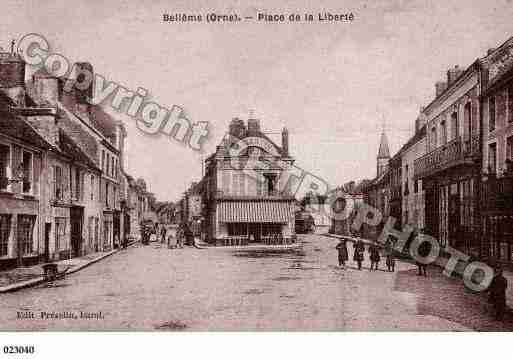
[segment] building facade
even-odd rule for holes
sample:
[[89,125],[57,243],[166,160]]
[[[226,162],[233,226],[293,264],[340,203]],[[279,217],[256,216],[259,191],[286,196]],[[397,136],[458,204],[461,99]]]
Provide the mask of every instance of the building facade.
[[234,119],[230,124],[229,132],[215,152],[205,162],[205,175],[201,182],[203,187],[204,217],[207,241],[218,244],[270,242],[275,243],[289,243],[295,236],[295,201],[290,190],[291,186],[289,172],[294,160],[289,154],[288,143],[288,132],[285,128],[282,132],[282,143],[280,147],[261,131],[259,119],[249,118],[247,125],[242,120]]
[[513,261],[513,37],[496,49],[489,51],[486,57],[482,60],[487,69],[487,75],[482,96],[482,123],[483,139],[482,150],[483,154],[482,161],[483,172],[481,196],[481,244],[482,258],[491,258],[496,261],[509,262]]
[[448,245],[468,253],[478,252],[479,238],[477,234],[478,210],[478,194],[481,168],[480,121],[480,97],[482,74],[480,63],[477,61],[464,70],[456,66],[447,72],[447,81],[435,84],[436,97],[423,111],[426,123],[426,154],[414,162],[415,180],[421,180],[425,195],[425,229],[427,233],[438,239],[442,246]]

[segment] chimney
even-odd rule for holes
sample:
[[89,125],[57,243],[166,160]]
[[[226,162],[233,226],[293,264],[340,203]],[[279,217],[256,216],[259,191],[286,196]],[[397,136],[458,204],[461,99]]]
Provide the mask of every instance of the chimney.
[[424,113],[424,111],[425,107],[421,105],[419,114],[415,121],[415,133],[418,133],[423,126],[425,125],[426,121],[426,117]]
[[251,117],[248,120],[248,136],[257,136],[260,132],[260,123],[258,119],[253,118],[253,116],[249,116]]
[[[82,86],[77,86],[76,92],[77,104],[83,104],[88,105],[90,100],[93,96],[93,77],[94,79],[93,66],[88,62],[76,62],[74,68],[73,79],[79,83],[84,85]],[[83,88],[87,85],[87,88]]]
[[289,155],[289,135],[288,131],[286,127],[284,127],[282,131],[282,155],[288,157]]
[[447,89],[448,85],[448,83],[444,81],[439,81],[435,83],[435,98],[437,97]]
[[463,69],[462,69],[457,65],[455,65],[455,67],[448,70],[447,73],[447,83],[449,87],[463,72]]
[[246,129],[244,123],[241,119],[237,118],[233,118],[229,126],[229,133],[231,137],[234,137],[240,139],[244,137],[245,135]]
[[17,54],[10,52],[0,52],[0,91],[4,92],[9,97],[19,106],[25,106],[25,63]]
[[494,48],[489,48],[487,51],[487,56],[491,55],[495,50]]

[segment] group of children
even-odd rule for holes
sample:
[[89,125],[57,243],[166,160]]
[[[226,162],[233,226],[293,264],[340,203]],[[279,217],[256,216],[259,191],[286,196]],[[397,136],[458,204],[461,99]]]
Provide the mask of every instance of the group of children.
[[[354,251],[353,254],[353,259],[357,264],[358,270],[362,270],[362,263],[364,260],[365,244],[361,239],[357,239],[353,244]],[[378,270],[380,259],[381,261],[380,248],[375,244],[370,244],[368,248],[369,258],[371,263],[370,270]],[[347,246],[347,240],[343,239],[337,246],[339,266],[345,269],[345,263],[349,258]],[[395,272],[395,259],[391,247],[387,246],[385,252],[387,271]]]

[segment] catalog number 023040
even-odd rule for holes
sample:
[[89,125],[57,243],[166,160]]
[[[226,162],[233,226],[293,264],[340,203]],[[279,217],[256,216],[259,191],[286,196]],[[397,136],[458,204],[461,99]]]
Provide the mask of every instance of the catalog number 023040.
[[3,346],[3,353],[6,354],[34,354],[35,350],[34,346],[28,345],[7,345]]

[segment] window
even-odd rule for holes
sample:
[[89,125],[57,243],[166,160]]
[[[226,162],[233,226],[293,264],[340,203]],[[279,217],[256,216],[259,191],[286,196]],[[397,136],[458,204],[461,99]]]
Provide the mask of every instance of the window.
[[105,204],[108,208],[109,204],[109,184],[107,181],[105,184]]
[[65,243],[66,227],[66,218],[64,217],[56,217],[55,220],[55,246],[56,252],[60,251],[61,249],[65,249],[64,247]]
[[441,125],[441,145],[443,145],[447,143],[447,133],[446,120],[442,121],[440,125]]
[[23,179],[22,188],[23,193],[30,193],[32,189],[32,176],[33,170],[32,165],[33,167],[32,158],[32,154],[31,152],[23,151],[22,158]]
[[54,199],[58,200],[62,200],[63,198],[63,190],[64,186],[63,179],[63,172],[61,167],[59,166],[54,166]]
[[0,214],[0,256],[7,256],[8,254],[8,245],[10,233],[11,225],[11,215],[5,214]]
[[459,134],[459,128],[458,117],[457,112],[453,112],[451,116],[451,138],[454,139],[458,138]]
[[33,230],[36,216],[28,215],[18,215],[17,232],[17,239],[19,243],[20,249],[22,255],[31,254],[33,251]]
[[418,193],[419,185],[419,180],[415,180],[414,183],[414,193]]
[[244,196],[246,194],[245,191],[245,176],[247,176],[243,173],[240,173],[239,176],[239,194],[240,196]]
[[110,174],[110,156],[107,152],[106,161],[106,168],[105,173],[108,177]]
[[275,195],[275,185],[276,175],[272,174],[264,174],[264,176],[266,179],[267,191],[267,195],[271,196]]
[[90,178],[90,200],[92,201],[94,200],[95,184],[95,179],[94,175],[91,175]]
[[489,98],[489,132],[493,132],[495,130],[496,126],[496,101],[495,96],[493,96]]
[[106,151],[102,150],[101,166],[102,171],[105,171],[105,152]]
[[8,181],[9,177],[10,165],[10,148],[9,146],[0,144],[0,190],[7,190],[8,188],[9,183]]
[[82,189],[81,182],[81,176],[79,168],[75,168],[74,175],[75,173],[75,196],[74,196],[76,200],[80,200],[82,197],[81,193]]
[[437,134],[436,127],[433,127],[431,130],[431,149],[435,149],[437,146]]
[[506,140],[506,159],[513,161],[513,135],[511,136],[509,136]]
[[469,101],[464,107],[464,117],[465,129],[464,133],[465,139],[470,139],[472,135],[472,121],[471,108],[471,104]]
[[115,171],[114,161],[114,157],[111,157],[111,177],[114,177]]
[[497,156],[497,144],[495,143],[491,143],[493,144],[489,144],[488,159],[488,167],[489,173],[496,173],[497,168],[496,164]]
[[508,121],[509,123],[513,122],[513,85],[511,85],[508,89]]
[[117,179],[118,177],[118,161],[119,160],[115,159],[114,168],[114,178]]

